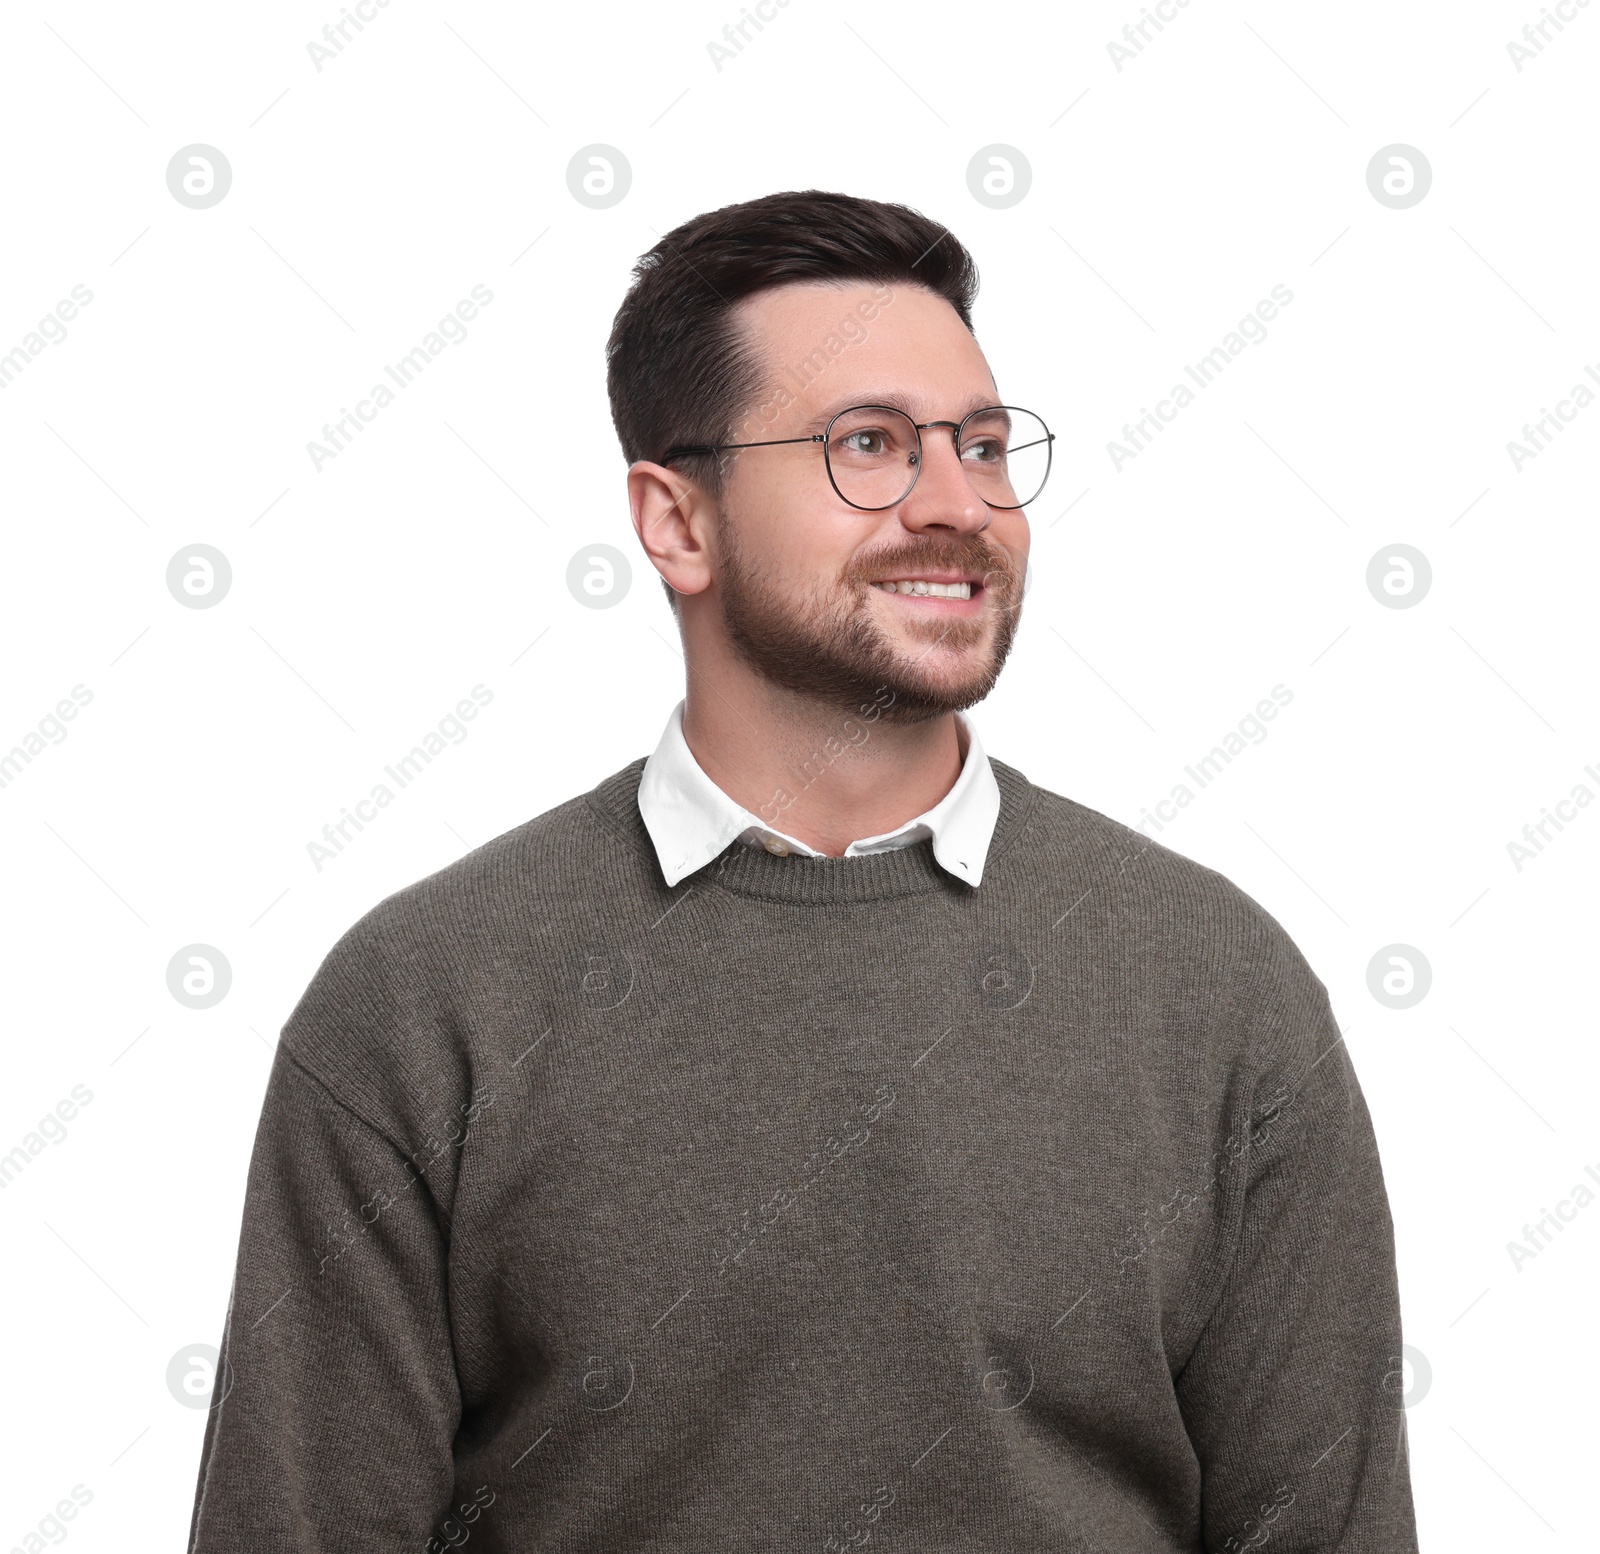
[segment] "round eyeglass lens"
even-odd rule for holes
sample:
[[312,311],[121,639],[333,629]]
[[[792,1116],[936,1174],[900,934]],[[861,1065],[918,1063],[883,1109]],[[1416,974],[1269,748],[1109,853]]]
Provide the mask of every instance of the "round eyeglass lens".
[[1025,506],[1037,496],[1045,483],[1051,463],[1051,437],[1040,417],[1015,407],[996,406],[976,411],[963,422],[959,431],[959,454],[970,483],[987,504],[1001,509]]
[[891,408],[866,406],[847,410],[833,420],[825,447],[829,474],[838,493],[849,503],[865,509],[882,509],[895,505],[909,492],[917,477],[919,443],[916,425],[904,414]]

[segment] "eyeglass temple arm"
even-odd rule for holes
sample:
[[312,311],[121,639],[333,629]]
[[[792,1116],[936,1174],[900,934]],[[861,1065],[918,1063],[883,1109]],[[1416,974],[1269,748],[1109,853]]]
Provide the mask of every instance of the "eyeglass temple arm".
[[677,455],[692,454],[708,454],[734,449],[751,447],[823,442],[826,438],[821,434],[813,434],[806,437],[720,445],[682,446],[671,448],[663,458],[669,459]]
[[[719,445],[680,446],[669,449],[664,459],[669,460],[677,455],[698,454],[709,454],[740,448],[826,442],[826,434],[812,434],[805,437]],[[945,427],[957,431],[960,423],[949,421],[932,421],[927,423],[912,423],[917,430]],[[1056,434],[1047,432],[1044,442],[1053,442]],[[1037,442],[1018,446],[1020,447],[1036,446]]]

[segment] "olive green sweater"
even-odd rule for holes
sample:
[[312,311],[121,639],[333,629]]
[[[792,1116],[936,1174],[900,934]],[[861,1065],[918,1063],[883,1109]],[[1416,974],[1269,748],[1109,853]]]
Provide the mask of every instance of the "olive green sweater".
[[994,762],[1003,807],[979,890],[941,871],[927,842],[863,858],[778,857],[737,845],[669,891],[637,809],[641,761],[378,904],[336,943],[283,1027],[251,1159],[238,1256],[193,1517],[193,1554],[716,1551],[894,1549],[930,1554],[1281,1550],[1406,1554],[1416,1548],[1398,1378],[1401,1339],[1390,1215],[1369,1115],[1322,985],[1274,917],[1223,877]]

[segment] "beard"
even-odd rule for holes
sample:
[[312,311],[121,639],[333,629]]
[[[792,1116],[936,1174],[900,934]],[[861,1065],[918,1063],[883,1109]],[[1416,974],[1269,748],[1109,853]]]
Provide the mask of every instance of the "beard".
[[[975,533],[951,541],[911,540],[853,560],[841,575],[837,590],[799,599],[794,584],[754,565],[740,546],[733,524],[720,516],[718,585],[730,641],[743,659],[772,684],[852,713],[891,694],[880,721],[895,724],[914,724],[967,708],[989,695],[1010,652],[1020,617],[1022,581],[1009,554]],[[977,571],[993,601],[980,617],[908,621],[908,634],[923,647],[909,651],[874,620],[868,592],[873,578],[895,570],[915,574],[918,568]],[[934,668],[928,661],[943,648],[953,660]]]

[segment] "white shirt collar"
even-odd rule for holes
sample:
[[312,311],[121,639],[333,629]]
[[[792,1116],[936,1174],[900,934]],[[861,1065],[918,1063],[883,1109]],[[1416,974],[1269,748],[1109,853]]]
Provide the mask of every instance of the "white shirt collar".
[[[771,827],[722,791],[697,763],[682,731],[683,700],[671,712],[657,748],[646,761],[638,791],[639,810],[653,843],[667,884],[672,886],[715,859],[734,840],[815,857],[816,849]],[[998,785],[970,717],[956,714],[967,737],[967,752],[957,781],[939,803],[891,832],[850,842],[844,856],[857,856],[889,850],[931,837],[935,860],[949,873],[975,887],[980,884],[988,850],[1001,805]]]

